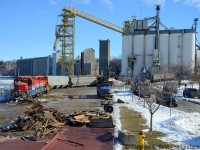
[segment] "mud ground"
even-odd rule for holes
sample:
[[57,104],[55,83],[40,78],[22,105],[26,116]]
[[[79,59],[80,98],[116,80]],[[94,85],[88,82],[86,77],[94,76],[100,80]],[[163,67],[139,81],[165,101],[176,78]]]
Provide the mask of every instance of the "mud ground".
[[[96,87],[78,87],[74,88],[54,89],[53,89],[46,95],[44,95],[38,99],[47,101],[46,103],[42,103],[42,105],[48,108],[53,108],[59,111],[59,112],[63,112],[64,114],[68,114],[72,113],[76,111],[88,111],[99,110],[103,110],[103,108],[101,105],[101,100],[97,97],[96,92]],[[0,104],[0,126],[11,121],[21,115],[23,115],[27,108],[29,108],[34,104],[29,102],[30,103],[24,102],[26,103],[18,104],[19,105],[11,104]],[[22,134],[24,133],[9,133],[10,136],[15,135]]]

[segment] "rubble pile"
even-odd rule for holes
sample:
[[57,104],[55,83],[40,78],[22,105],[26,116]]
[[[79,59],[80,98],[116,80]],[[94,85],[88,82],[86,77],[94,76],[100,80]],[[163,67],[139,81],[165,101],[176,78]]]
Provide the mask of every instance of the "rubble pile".
[[44,136],[49,133],[56,132],[61,128],[63,127],[65,123],[64,122],[65,115],[52,108],[43,108],[45,107],[38,103],[35,103],[31,108],[27,108],[27,111],[22,115],[8,123],[2,126],[0,126],[0,130],[1,132],[14,131],[21,131],[30,130],[34,131],[34,136],[36,137],[40,137]]
[[[66,116],[65,120],[66,118],[66,124],[73,126],[82,126],[84,125],[92,127],[105,127],[112,128],[114,126],[112,120],[112,116],[109,114],[105,112],[99,111],[77,111],[79,112],[75,112],[67,116]],[[103,126],[100,124],[104,124]]]
[[23,140],[37,140],[37,137],[43,137],[48,134],[51,133],[57,133],[66,124],[72,126],[83,126],[85,125],[90,127],[101,128],[112,128],[114,127],[111,115],[105,112],[97,111],[78,111],[68,115],[63,114],[52,108],[44,108],[44,106],[38,103],[35,103],[31,108],[27,108],[26,112],[22,115],[18,117],[10,122],[2,126],[0,126],[0,131],[2,132],[15,131],[30,131],[31,135],[27,137],[22,137]]

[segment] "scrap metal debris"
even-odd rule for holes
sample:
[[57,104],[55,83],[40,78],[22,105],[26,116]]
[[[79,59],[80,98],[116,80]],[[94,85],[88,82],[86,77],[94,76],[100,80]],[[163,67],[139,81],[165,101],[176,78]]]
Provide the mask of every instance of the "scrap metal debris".
[[38,103],[35,103],[31,108],[27,108],[26,112],[22,115],[18,117],[10,122],[2,126],[0,126],[0,131],[2,132],[15,131],[32,131],[33,135],[26,137],[22,137],[21,139],[25,141],[27,140],[36,141],[38,136],[39,137],[43,137],[48,134],[51,133],[56,133],[67,124],[73,126],[82,126],[84,125],[97,128],[113,128],[114,126],[112,120],[112,116],[109,114],[105,112],[97,111],[77,111],[69,115],[66,115],[52,108],[46,108],[42,105]]
[[77,126],[82,126],[84,125],[94,127],[105,127],[110,128],[114,127],[112,120],[112,116],[109,114],[105,112],[97,111],[77,111],[79,112],[75,112],[70,115],[66,116],[66,122],[68,125]]
[[[52,108],[43,108],[45,107],[38,103],[35,103],[32,107],[27,109],[28,110],[24,113],[25,114],[20,116],[8,123],[0,127],[1,132],[14,131],[20,131],[31,130],[35,131],[33,136],[36,137],[40,137],[44,136],[49,133],[53,132],[57,132],[59,129],[63,127],[65,123],[64,122],[65,115]],[[24,137],[23,140],[28,139],[34,139],[35,141],[35,138],[31,137]]]

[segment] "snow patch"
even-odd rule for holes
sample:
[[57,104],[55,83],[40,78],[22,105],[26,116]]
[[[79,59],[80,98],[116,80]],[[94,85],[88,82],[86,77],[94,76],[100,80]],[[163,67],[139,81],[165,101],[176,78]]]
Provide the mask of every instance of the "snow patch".
[[[180,146],[186,149],[199,148],[200,150],[200,113],[195,112],[191,113],[188,113],[171,108],[171,111],[170,109],[170,108],[164,106],[160,106],[160,107],[155,113],[153,117],[153,130],[159,131],[164,133],[168,135],[167,136],[160,139],[162,140],[170,143],[175,144],[180,147]],[[114,100],[120,99],[126,102],[127,103],[121,104],[119,105],[121,106],[125,106],[136,111],[140,112],[142,115],[147,121],[146,125],[149,126],[150,120],[150,115],[149,111],[146,107],[144,99],[140,98],[139,98],[131,93],[130,94],[130,90],[126,89],[122,89],[120,90],[118,89],[114,94],[115,99]],[[118,120],[121,118],[118,115],[115,111],[119,111],[119,106],[115,103],[114,108],[114,113],[116,113],[113,117]],[[115,128],[118,130],[121,128],[121,123],[118,121]],[[182,91],[178,91],[178,92],[181,96]]]

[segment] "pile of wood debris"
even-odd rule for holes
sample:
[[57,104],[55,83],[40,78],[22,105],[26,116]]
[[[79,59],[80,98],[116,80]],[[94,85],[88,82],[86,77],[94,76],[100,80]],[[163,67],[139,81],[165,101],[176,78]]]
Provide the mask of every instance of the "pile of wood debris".
[[66,116],[66,124],[74,126],[82,126],[84,125],[92,127],[103,127],[110,128],[114,127],[112,119],[112,117],[109,113],[98,111],[77,111],[79,112],[75,112],[70,115]]
[[38,103],[35,103],[31,108],[27,108],[27,111],[22,115],[8,123],[2,126],[0,126],[0,131],[2,132],[15,131],[33,131],[33,135],[29,137],[31,137],[31,139],[28,137],[23,137],[25,141],[26,140],[36,140],[38,136],[39,137],[42,137],[50,133],[56,133],[66,124],[74,126],[82,126],[84,125],[92,127],[98,127],[102,128],[103,127],[110,128],[114,127],[112,120],[112,116],[111,115],[104,112],[96,111],[81,111],[75,112],[69,115],[67,115],[63,114],[52,108],[44,108],[44,106]]
[[38,103],[36,103],[30,108],[28,108],[24,115],[22,115],[8,123],[0,127],[1,132],[14,131],[21,131],[30,130],[34,131],[34,137],[40,137],[44,136],[49,133],[56,132],[65,125],[64,121],[65,115],[52,108],[43,108],[45,107]]

